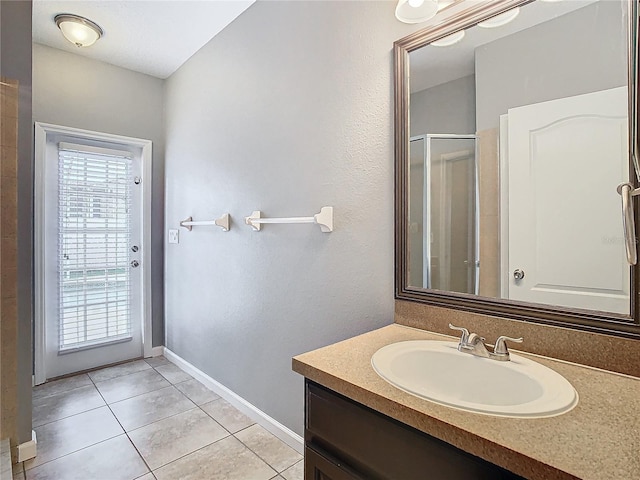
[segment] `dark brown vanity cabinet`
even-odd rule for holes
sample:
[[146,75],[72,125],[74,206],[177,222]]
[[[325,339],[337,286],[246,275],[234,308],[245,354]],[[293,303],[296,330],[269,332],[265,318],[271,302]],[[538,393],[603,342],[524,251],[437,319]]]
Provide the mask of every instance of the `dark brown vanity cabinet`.
[[452,480],[513,480],[522,478],[501,468],[364,406],[306,379],[305,386],[305,480]]

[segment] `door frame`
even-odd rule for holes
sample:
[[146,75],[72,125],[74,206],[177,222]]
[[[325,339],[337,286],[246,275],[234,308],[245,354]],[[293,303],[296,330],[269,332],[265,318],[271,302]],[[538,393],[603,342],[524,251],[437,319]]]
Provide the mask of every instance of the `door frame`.
[[45,290],[44,274],[45,270],[44,259],[45,237],[44,225],[45,205],[45,156],[47,139],[52,135],[66,135],[91,138],[98,141],[124,143],[141,148],[142,190],[142,314],[141,320],[143,352],[144,357],[152,357],[151,272],[151,212],[152,144],[150,140],[111,134],[39,122],[35,122],[34,149],[35,164],[34,185],[34,341],[33,345],[34,357],[34,385],[44,383],[47,379],[45,359],[46,345],[46,333],[44,296]]

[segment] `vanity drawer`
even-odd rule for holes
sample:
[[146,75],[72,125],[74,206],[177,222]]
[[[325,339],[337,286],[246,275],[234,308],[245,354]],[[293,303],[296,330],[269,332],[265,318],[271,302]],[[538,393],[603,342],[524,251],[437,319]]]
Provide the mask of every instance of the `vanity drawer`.
[[340,395],[308,380],[306,386],[305,439],[307,446],[327,454],[367,479],[420,480],[495,480],[520,479],[522,478],[437,439],[414,429]]

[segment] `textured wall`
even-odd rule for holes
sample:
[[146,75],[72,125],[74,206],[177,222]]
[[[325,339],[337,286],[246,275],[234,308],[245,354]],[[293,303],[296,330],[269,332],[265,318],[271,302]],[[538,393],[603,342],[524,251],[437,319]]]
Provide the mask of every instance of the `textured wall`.
[[[231,232],[223,233],[219,228],[196,227],[190,232],[180,228],[180,244],[166,245],[165,259],[167,347],[293,430],[303,433],[303,380],[291,371],[292,356],[393,322],[393,193],[392,42],[416,29],[394,20],[395,2],[257,2],[171,76],[166,82],[166,228],[178,228],[179,221],[189,216],[199,220],[214,218],[228,211],[232,216]],[[325,235],[314,225],[266,225],[261,232],[253,232],[241,219],[257,208],[266,216],[309,216],[325,204],[335,207],[335,231]]]
[[163,80],[38,44],[33,44],[33,121],[60,125],[151,140],[153,144],[152,229],[151,247],[152,251],[152,332],[154,345],[164,345],[163,305],[163,260],[164,159],[163,104]]
[[[4,217],[6,208],[8,215],[17,215],[17,220],[13,226],[16,228],[17,253],[13,275],[9,275],[6,280],[16,291],[15,295],[17,310],[10,314],[17,315],[16,331],[17,347],[14,351],[15,355],[10,361],[15,362],[16,368],[15,388],[8,392],[3,390],[3,394],[15,396],[12,400],[16,404],[15,416],[15,429],[12,435],[12,445],[19,444],[31,440],[32,319],[33,283],[32,273],[33,259],[33,163],[32,153],[33,135],[31,116],[32,85],[31,52],[31,30],[32,6],[30,1],[13,2],[9,1],[0,1],[0,76],[18,81],[19,85],[17,95],[18,109],[16,138],[14,142],[17,147],[17,161],[16,182],[11,189],[3,190],[2,207]],[[6,193],[17,194],[17,204],[7,202]],[[5,264],[2,264],[2,275],[5,276]],[[3,306],[2,317],[6,314]]]

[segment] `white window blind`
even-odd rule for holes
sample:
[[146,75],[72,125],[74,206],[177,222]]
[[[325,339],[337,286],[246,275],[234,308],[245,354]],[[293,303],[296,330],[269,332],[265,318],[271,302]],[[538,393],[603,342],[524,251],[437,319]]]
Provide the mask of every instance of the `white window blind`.
[[129,153],[69,144],[59,143],[58,181],[59,219],[59,351],[84,348],[104,343],[123,340],[131,337],[131,288],[129,258],[129,250],[131,243],[131,159]]

